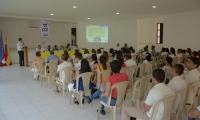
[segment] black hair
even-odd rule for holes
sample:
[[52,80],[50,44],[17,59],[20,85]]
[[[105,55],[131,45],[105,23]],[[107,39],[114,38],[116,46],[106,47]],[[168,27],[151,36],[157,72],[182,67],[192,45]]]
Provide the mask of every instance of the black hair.
[[179,52],[182,53],[182,49],[178,49]]
[[82,59],[81,62],[81,69],[83,73],[87,72],[91,72],[91,70],[88,60],[84,59]]
[[170,50],[170,52],[176,56],[175,51],[176,50],[172,47]]
[[127,53],[126,56],[126,58],[131,59],[132,57],[130,53]]
[[52,49],[50,52],[51,55],[55,53],[54,52]]
[[98,63],[97,59],[97,55],[96,54],[92,54],[91,57],[94,62],[94,64],[97,64]]
[[40,46],[42,45],[38,45],[38,47]]
[[166,49],[163,47],[162,50],[162,52],[165,52]]
[[189,53],[190,56],[192,53],[192,52],[191,48],[187,48],[187,52]]
[[182,51],[185,55],[186,51],[184,48]]
[[124,53],[126,53],[126,50],[123,48],[121,48],[121,51]]
[[158,83],[160,83],[164,82],[165,76],[165,72],[161,69],[157,69],[153,70],[153,75],[152,73],[153,78],[155,78]]
[[94,49],[92,49],[92,53],[96,54],[96,50]]
[[199,66],[199,59],[195,57],[190,57],[190,59],[193,63],[194,64],[198,65],[196,67],[197,69]]
[[79,53],[76,55],[76,59],[77,58],[81,60],[82,59],[82,55],[83,54]]
[[170,53],[168,48],[165,48],[165,51],[169,54]]
[[194,56],[194,57],[198,56],[198,52],[197,51],[193,51],[192,53]]
[[130,48],[130,52],[131,50],[134,54],[135,52],[135,50]]
[[88,49],[85,49],[84,54],[88,53],[89,55],[89,53]]
[[150,53],[146,53],[146,59],[149,63],[151,60],[151,54]]
[[183,65],[179,64],[176,64],[176,66],[175,64],[173,68],[178,75],[179,75],[183,74],[184,70],[184,69]]
[[64,50],[64,54],[67,54],[69,57],[69,54],[67,50]]
[[121,63],[122,65],[124,63],[124,59],[122,54],[118,54],[116,55],[117,61],[118,59]]
[[154,49],[155,49],[155,46],[153,44],[151,48]]
[[101,49],[97,49],[97,52],[98,54],[101,53]]
[[166,57],[167,64],[168,62],[172,68],[172,65],[173,59],[170,57]]
[[23,40],[21,39],[23,38],[19,38],[19,41]]
[[80,51],[76,49],[74,55],[76,56],[79,52]]
[[41,54],[38,50],[36,53],[37,58],[38,57],[42,56],[41,55]]
[[102,65],[104,70],[106,70],[107,69],[106,58],[104,55],[101,55],[99,60]]
[[68,54],[62,54],[61,58],[66,61],[68,60],[69,56]]
[[113,60],[110,64],[111,69],[113,73],[120,73],[121,67],[122,67],[121,62],[117,60]]

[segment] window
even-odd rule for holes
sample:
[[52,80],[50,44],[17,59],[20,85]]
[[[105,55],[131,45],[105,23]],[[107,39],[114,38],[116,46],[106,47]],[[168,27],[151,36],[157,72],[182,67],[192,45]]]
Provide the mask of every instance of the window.
[[157,23],[157,36],[156,43],[158,44],[162,44],[163,42],[163,23]]

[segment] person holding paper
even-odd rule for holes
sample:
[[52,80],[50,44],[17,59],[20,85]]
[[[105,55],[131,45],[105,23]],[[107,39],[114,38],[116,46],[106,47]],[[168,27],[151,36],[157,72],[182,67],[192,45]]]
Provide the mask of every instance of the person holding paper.
[[19,59],[20,67],[24,66],[24,52],[23,51],[24,43],[22,39],[23,38],[19,38],[19,40],[17,44],[17,51],[18,49]]

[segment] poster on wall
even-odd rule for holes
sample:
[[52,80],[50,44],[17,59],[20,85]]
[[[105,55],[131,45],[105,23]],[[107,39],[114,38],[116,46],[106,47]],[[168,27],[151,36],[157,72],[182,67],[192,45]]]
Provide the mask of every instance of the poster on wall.
[[50,32],[49,25],[49,21],[45,20],[41,20],[41,37],[50,37]]

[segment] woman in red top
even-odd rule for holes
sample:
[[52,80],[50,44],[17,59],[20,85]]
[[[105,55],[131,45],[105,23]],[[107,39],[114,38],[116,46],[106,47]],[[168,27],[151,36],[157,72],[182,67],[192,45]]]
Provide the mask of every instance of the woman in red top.
[[[93,95],[89,96],[86,96],[84,97],[87,101],[89,104],[93,101],[92,100],[96,98],[100,95],[101,95],[101,96],[100,100],[106,103],[107,103],[107,100],[112,86],[116,84],[124,81],[128,81],[128,75],[127,77],[126,73],[120,73],[121,68],[122,66],[121,62],[117,61],[119,60],[115,60],[110,63],[110,67],[113,73],[113,75],[109,76],[106,82],[106,86],[105,91],[101,91],[99,88]],[[116,104],[117,94],[117,90],[115,89],[113,89],[112,93],[112,97],[110,105],[113,106]],[[100,113],[103,115],[105,115],[105,112],[103,104],[101,107]]]

